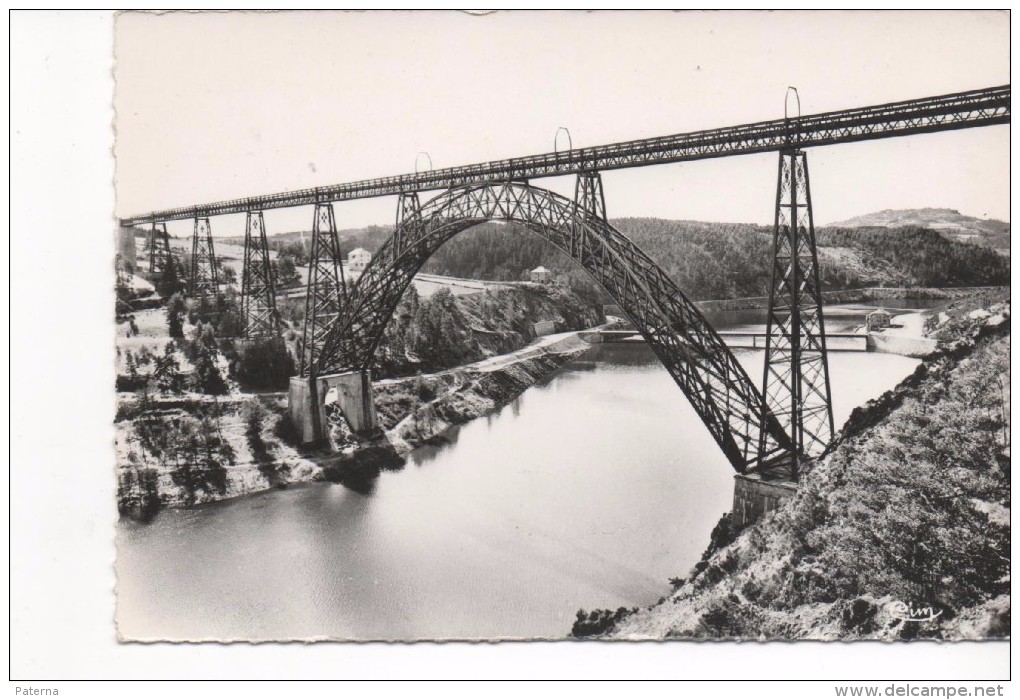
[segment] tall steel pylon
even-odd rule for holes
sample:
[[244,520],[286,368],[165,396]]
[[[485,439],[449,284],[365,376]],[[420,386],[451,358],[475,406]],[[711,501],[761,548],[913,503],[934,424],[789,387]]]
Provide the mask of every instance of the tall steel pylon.
[[571,247],[570,251],[571,256],[582,261],[588,249],[587,228],[583,222],[588,219],[594,219],[606,221],[606,209],[603,185],[600,173],[596,172],[582,172],[576,177],[574,203],[579,215],[574,219],[574,235],[570,238]]
[[166,223],[153,221],[149,235],[149,275],[164,273],[173,262],[169,242],[169,238]]
[[591,218],[606,220],[606,207],[602,180],[600,172],[583,172],[578,174],[575,186],[575,202],[579,211],[584,212]]
[[329,202],[315,204],[312,243],[311,247],[304,324],[301,375],[307,377],[315,377],[325,335],[341,311],[346,295],[346,290],[333,207]]
[[592,254],[587,237],[587,227],[584,222],[590,219],[606,221],[606,207],[602,180],[599,172],[586,171],[578,174],[575,184],[574,204],[577,212],[573,225],[573,234],[570,238],[570,247],[569,252],[572,257],[583,263]]
[[399,256],[403,251],[408,239],[407,232],[421,222],[419,197],[417,192],[403,192],[399,194],[393,247],[395,256]]
[[194,230],[192,244],[192,257],[188,288],[190,296],[197,299],[203,299],[209,297],[215,299],[218,292],[218,280],[217,267],[209,219],[196,217],[194,221]]
[[245,338],[274,337],[279,335],[279,320],[276,306],[275,285],[271,266],[263,213],[259,211],[248,211],[247,216],[245,234],[241,300]]
[[[824,321],[806,155],[804,151],[790,148],[780,151],[775,221],[773,236],[773,262],[769,304],[763,391],[763,415],[769,409],[789,435],[793,444],[791,476],[796,481],[803,460],[818,454],[828,446],[834,434]],[[767,435],[763,428],[759,443],[759,454],[764,456]]]

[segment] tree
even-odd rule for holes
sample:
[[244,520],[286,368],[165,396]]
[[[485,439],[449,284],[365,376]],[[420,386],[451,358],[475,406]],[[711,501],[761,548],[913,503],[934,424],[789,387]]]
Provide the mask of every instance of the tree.
[[185,316],[187,312],[187,304],[182,294],[178,292],[171,296],[166,306],[165,311],[169,328],[169,335],[173,338],[184,338],[184,333],[183,326]]
[[300,284],[300,276],[296,269],[294,259],[289,255],[281,254],[276,260],[272,261],[271,265],[276,285],[281,288],[291,287]]
[[170,253],[167,267],[162,273],[161,277],[154,285],[160,296],[164,298],[169,298],[176,294],[185,292],[184,276],[185,277],[181,263],[177,257]]
[[218,273],[219,281],[222,283],[227,285],[236,284],[237,280],[237,274],[233,267],[228,266],[221,260],[217,260]]
[[261,403],[256,399],[251,399],[244,404],[241,410],[241,414],[245,427],[245,435],[253,455],[258,459],[264,457],[267,447],[262,437],[262,431],[266,412]]
[[185,380],[183,375],[180,371],[180,365],[175,355],[176,347],[174,343],[170,342],[165,346],[163,355],[155,359],[155,367],[153,373],[153,377],[159,390],[164,393],[179,394],[183,391]]
[[237,295],[231,288],[226,293],[218,297],[219,312],[216,321],[216,336],[222,338],[236,338],[244,335],[244,323],[239,302]]
[[233,367],[234,375],[245,389],[270,389],[281,390],[287,388],[290,377],[295,374],[295,364],[282,338],[258,338],[252,340],[240,349]]
[[201,323],[195,327],[192,340],[189,346],[189,356],[195,368],[191,383],[197,392],[218,395],[227,394],[228,386],[219,370],[218,363],[218,347],[213,326],[208,323]]

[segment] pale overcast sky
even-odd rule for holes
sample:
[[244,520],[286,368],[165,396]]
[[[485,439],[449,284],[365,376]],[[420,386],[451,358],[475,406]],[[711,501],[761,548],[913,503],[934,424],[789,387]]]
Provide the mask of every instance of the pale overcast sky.
[[[552,150],[557,127],[567,126],[577,147],[782,117],[787,85],[797,86],[805,114],[1009,83],[1009,17],[1007,12],[789,12],[765,13],[571,13],[516,12],[474,16],[453,12],[121,14],[116,24],[117,215],[414,171],[417,153],[428,151],[436,168]],[[985,128],[809,150],[815,221],[822,224],[886,208],[947,207],[975,216],[1009,219],[1009,126]],[[776,154],[767,154],[609,172],[604,176],[609,215],[769,223],[774,205]],[[393,223],[393,197],[337,204],[339,228]],[[267,211],[270,232],[311,227],[310,210]],[[212,222],[215,235],[240,235],[244,217],[222,217]],[[534,181],[563,193],[573,192],[572,179]],[[170,226],[175,234],[191,230],[186,221]]]

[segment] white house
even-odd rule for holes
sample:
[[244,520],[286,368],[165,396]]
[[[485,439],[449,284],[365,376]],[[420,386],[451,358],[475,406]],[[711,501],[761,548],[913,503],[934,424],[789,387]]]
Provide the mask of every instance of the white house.
[[878,309],[869,313],[866,318],[868,331],[877,330],[881,330],[890,326],[892,317],[891,314],[883,309]]
[[553,273],[542,265],[530,271],[530,278],[532,283],[547,283],[552,281],[553,277]]
[[348,268],[353,272],[362,272],[368,265],[372,258],[372,254],[368,251],[362,248],[357,248],[349,252],[347,258]]

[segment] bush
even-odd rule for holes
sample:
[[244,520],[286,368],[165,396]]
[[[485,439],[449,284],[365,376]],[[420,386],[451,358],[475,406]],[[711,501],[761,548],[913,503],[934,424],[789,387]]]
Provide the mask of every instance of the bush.
[[583,609],[578,610],[571,632],[571,636],[578,638],[603,635],[613,630],[618,622],[637,611],[637,608],[628,609],[621,607],[615,611],[609,610],[594,610],[587,612]]
[[436,392],[424,378],[420,373],[416,376],[414,383],[414,389],[415,393],[421,401],[426,402],[432,401],[436,396]]

